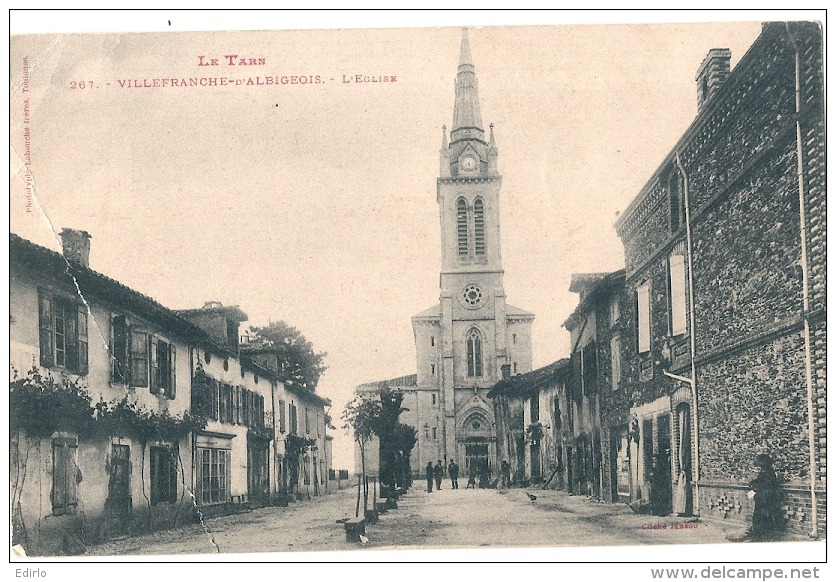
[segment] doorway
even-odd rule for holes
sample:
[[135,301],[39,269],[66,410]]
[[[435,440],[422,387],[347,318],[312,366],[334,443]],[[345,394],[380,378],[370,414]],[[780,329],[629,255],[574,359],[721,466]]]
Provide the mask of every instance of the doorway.
[[483,441],[470,440],[465,442],[465,466],[466,472],[469,476],[473,471],[477,474],[489,467],[488,458],[488,441]]
[[130,457],[130,445],[112,444],[109,468],[108,492],[104,510],[105,528],[104,537],[116,537],[128,535],[130,531],[130,518],[132,511],[132,501],[130,493],[130,476],[131,472]]

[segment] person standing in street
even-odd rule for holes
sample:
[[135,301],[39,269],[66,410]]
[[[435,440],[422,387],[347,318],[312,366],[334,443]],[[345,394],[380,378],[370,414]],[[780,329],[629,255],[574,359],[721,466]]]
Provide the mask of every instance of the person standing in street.
[[458,484],[457,480],[458,478],[459,468],[455,461],[451,459],[448,469],[448,473],[451,480],[451,489],[458,489]]
[[427,465],[426,469],[427,491],[429,493],[431,493],[433,489],[433,485],[434,469],[433,465],[430,460]]
[[507,460],[503,460],[501,464],[501,475],[502,481],[501,488],[509,488],[511,484],[510,473],[510,466]]
[[434,468],[434,473],[436,490],[440,490],[441,488],[442,479],[444,475],[444,467],[442,464],[441,460],[438,460],[436,465]]

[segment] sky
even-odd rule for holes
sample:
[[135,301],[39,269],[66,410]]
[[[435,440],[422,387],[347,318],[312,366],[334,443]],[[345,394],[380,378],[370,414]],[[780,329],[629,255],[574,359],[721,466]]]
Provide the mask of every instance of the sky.
[[[410,317],[439,301],[440,233],[435,190],[443,125],[450,127],[462,24],[469,24],[466,13],[437,22],[415,19],[423,28],[387,28],[405,21],[375,23],[376,29],[333,29],[340,22],[322,21],[330,30],[123,34],[72,34],[14,37],[11,44],[10,229],[28,239],[59,251],[54,233],[67,226],[92,234],[91,267],[175,309],[201,307],[206,300],[241,306],[254,326],[281,319],[298,328],[326,358],[327,369],[316,391],[334,401],[332,416],[338,419],[356,384],[415,373],[415,350]],[[533,364],[537,368],[569,354],[568,336],[562,325],[578,301],[568,289],[572,273],[616,270],[623,266],[623,248],[612,226],[697,114],[696,70],[711,47],[731,48],[733,68],[760,32],[760,22],[565,26],[552,16],[550,26],[473,26],[469,32],[484,124],[494,123],[502,185],[500,200],[502,252],[507,302],[537,314],[533,329]],[[128,88],[129,84],[195,77],[275,78],[273,85]],[[32,191],[25,187],[23,100],[28,100]],[[351,468],[351,440],[339,429],[335,443],[335,467]],[[263,65],[228,67],[223,54],[265,60]],[[354,75],[397,77],[390,83],[342,83]],[[36,19],[24,31],[65,30]],[[207,28],[237,25],[237,19],[213,19]],[[137,30],[137,22],[123,22],[102,30]],[[290,75],[322,82],[281,84]],[[199,67],[200,57],[220,59],[217,67]],[[24,56],[30,68],[26,94],[22,78]],[[293,28],[283,21],[262,21],[271,28]],[[149,30],[168,29],[153,21]]]

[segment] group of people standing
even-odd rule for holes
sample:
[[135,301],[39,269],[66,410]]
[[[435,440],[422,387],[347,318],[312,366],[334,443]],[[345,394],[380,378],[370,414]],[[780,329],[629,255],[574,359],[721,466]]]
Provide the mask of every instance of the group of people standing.
[[[471,464],[467,487],[465,488],[476,488],[478,478],[478,488],[487,488],[491,486],[491,471],[486,462],[481,469],[477,469],[476,464]],[[426,468],[427,492],[431,494],[435,483],[435,489],[440,490],[445,471],[445,468],[440,459],[434,466],[432,462],[428,462]],[[459,466],[452,459],[446,469],[446,471],[451,481],[451,489],[458,489]],[[502,461],[501,476],[504,488],[510,486],[510,468],[507,461]]]
[[[429,462],[426,467],[427,493],[433,492],[433,483],[434,481],[436,490],[441,490],[441,486],[445,471],[442,461],[438,460],[436,466]],[[458,489],[458,480],[459,468],[455,461],[451,460],[447,468],[447,472],[450,478],[452,489]]]

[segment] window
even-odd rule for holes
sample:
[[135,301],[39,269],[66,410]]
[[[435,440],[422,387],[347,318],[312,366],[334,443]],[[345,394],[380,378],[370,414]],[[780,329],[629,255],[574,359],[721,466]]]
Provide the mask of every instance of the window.
[[67,299],[56,297],[40,292],[39,297],[39,334],[40,364],[45,367],[58,367],[83,375],[88,373],[87,308],[77,304]]
[[177,501],[177,458],[175,449],[168,447],[151,446],[150,451],[150,467],[151,505],[164,502],[172,503]]
[[150,392],[154,394],[162,394],[167,396],[172,399],[175,398],[176,392],[175,388],[176,350],[176,346],[156,337],[151,337],[150,362],[151,369],[150,378]]
[[431,363],[430,368],[431,375],[435,375],[436,371],[436,364],[432,364]]
[[670,205],[670,218],[671,232],[676,232],[684,222],[684,199],[679,182],[679,176],[677,172],[673,172],[669,179],[668,185]]
[[437,402],[437,398],[436,394],[432,394],[431,397],[431,402],[432,406],[436,406]]
[[530,422],[535,423],[539,421],[539,396],[535,394],[535,395],[530,398],[529,402]]
[[586,394],[593,394],[597,387],[597,376],[598,372],[597,365],[597,349],[596,342],[591,341],[583,348],[582,355],[583,375],[582,373],[584,392]]
[[78,505],[77,494],[77,484],[79,480],[79,473],[76,460],[77,456],[77,439],[73,437],[67,438],[57,438],[52,441],[52,449],[53,472],[52,481],[52,511],[55,516],[74,512]]
[[434,347],[435,345],[435,336],[431,336],[430,341],[431,347]]
[[475,327],[468,332],[466,343],[467,361],[467,375],[470,377],[482,377],[482,342],[480,333]]
[[148,335],[146,332],[130,329],[130,347],[129,351],[130,363],[130,386],[147,387],[149,382],[148,363]]
[[669,292],[670,314],[670,331],[673,336],[686,333],[686,276],[685,271],[684,256],[680,254],[674,254],[669,257]]
[[468,229],[467,204],[464,199],[460,198],[457,203],[457,245],[459,257],[467,257],[469,252],[468,245]]
[[234,391],[233,386],[225,383],[220,383],[219,404],[219,421],[224,423],[233,424],[234,422]]
[[200,463],[200,475],[198,481],[200,488],[198,498],[201,504],[221,503],[226,502],[229,494],[228,483],[229,458],[230,451],[223,449],[198,448]]
[[437,427],[433,427],[432,430],[432,440],[437,440]]
[[651,348],[651,342],[650,333],[651,329],[650,322],[650,284],[646,283],[637,288],[636,292],[637,318],[637,344],[639,353],[649,352]]
[[290,434],[297,434],[298,428],[297,407],[292,402],[289,407],[290,425]]
[[516,374],[518,373],[518,364],[517,362],[513,362],[513,373]]
[[517,335],[518,334],[514,333],[512,335],[512,344],[516,345],[517,343]]
[[484,204],[481,198],[477,198],[474,204],[474,240],[475,256],[484,256],[486,251],[485,237]]
[[279,404],[279,429],[281,433],[286,433],[286,411],[285,407],[286,405],[284,400],[280,400],[278,404]]
[[309,411],[306,406],[304,409],[305,429],[306,434],[310,434],[310,422]]
[[113,315],[111,319],[111,378],[113,383],[127,384],[129,379],[128,352],[128,329],[126,319],[124,315]]
[[620,311],[619,300],[618,296],[613,296],[610,300],[609,307],[610,325],[612,326],[616,324],[620,318]]
[[611,380],[612,390],[616,391],[620,388],[621,380],[621,366],[620,343],[620,337],[617,335],[613,335],[610,340],[611,362]]

